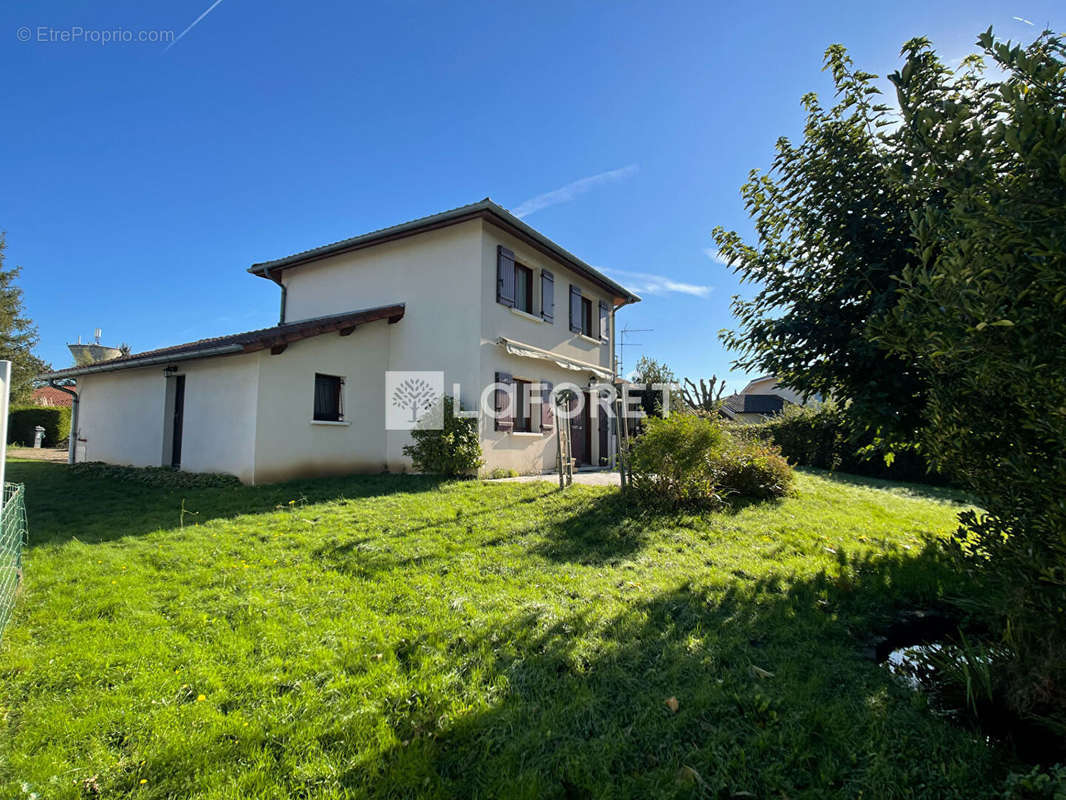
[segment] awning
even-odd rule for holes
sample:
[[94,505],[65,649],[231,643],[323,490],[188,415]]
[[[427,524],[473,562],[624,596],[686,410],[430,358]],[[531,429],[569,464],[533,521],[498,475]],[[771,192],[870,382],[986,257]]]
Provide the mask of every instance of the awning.
[[503,337],[499,337],[498,342],[509,354],[521,357],[549,361],[564,369],[579,372],[590,372],[597,377],[609,381],[613,379],[611,371],[597,365],[565,357],[553,352]]

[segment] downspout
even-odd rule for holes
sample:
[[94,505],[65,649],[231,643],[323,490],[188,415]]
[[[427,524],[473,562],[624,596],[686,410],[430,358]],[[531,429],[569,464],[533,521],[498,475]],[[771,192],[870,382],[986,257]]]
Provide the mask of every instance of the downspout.
[[285,324],[286,318],[287,292],[287,288],[282,280],[274,277],[271,273],[269,269],[264,268],[264,272],[267,278],[272,280],[279,285],[281,290],[280,303],[280,313],[279,324]]
[[79,407],[80,403],[78,393],[65,386],[57,384],[54,379],[49,379],[49,386],[65,393],[69,394],[72,398],[72,404],[71,425],[68,448],[68,464],[73,465],[76,460],[76,444],[78,433]]

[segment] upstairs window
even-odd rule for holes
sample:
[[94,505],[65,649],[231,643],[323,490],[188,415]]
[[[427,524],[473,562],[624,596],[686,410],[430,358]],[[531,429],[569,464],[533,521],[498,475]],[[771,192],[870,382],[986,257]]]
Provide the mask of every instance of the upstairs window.
[[514,269],[515,303],[514,308],[529,314],[533,314],[533,270],[515,262]]
[[593,309],[591,299],[583,297],[581,299],[581,333],[588,337],[593,337]]
[[342,377],[331,375],[315,373],[314,409],[313,420],[318,421],[327,421],[338,422],[343,421],[342,392],[344,381]]

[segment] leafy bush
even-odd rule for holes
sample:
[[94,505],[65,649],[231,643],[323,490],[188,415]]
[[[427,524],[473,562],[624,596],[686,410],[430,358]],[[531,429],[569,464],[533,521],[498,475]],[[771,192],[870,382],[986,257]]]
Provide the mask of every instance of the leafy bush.
[[649,417],[644,422],[644,431],[633,445],[630,459],[634,489],[643,496],[674,505],[684,504],[721,505],[722,498],[716,489],[714,465],[729,442],[722,428],[709,420],[694,415],[673,414],[666,418]]
[[[441,399],[443,418],[443,429],[417,428],[411,432],[414,444],[403,447],[403,453],[411,459],[416,470],[425,473],[434,473],[450,477],[463,477],[475,475],[483,462],[477,418],[462,418],[455,415],[453,398],[445,396]],[[426,416],[430,418],[437,416],[431,413]]]
[[719,457],[715,465],[716,481],[724,493],[734,493],[742,497],[757,499],[770,499],[783,496],[792,488],[794,473],[786,460],[774,445],[763,442],[752,442],[734,438],[729,446]]
[[500,479],[518,477],[518,473],[515,469],[498,468],[494,468],[489,475],[489,479]]
[[738,425],[730,431],[737,437],[771,442],[780,448],[781,454],[792,464],[892,480],[938,484],[946,483],[945,477],[930,468],[926,460],[913,448],[891,448],[877,440],[872,434],[859,430],[842,407],[829,402],[815,407],[786,406],[782,414],[768,421],[752,425]]
[[35,428],[39,425],[45,427],[44,446],[56,446],[70,435],[71,409],[67,407],[51,406],[26,406],[12,409],[9,414],[8,429],[8,442],[32,446],[35,436]]
[[691,414],[673,414],[664,419],[648,418],[645,422],[645,431],[634,443],[630,459],[634,490],[646,501],[671,505],[693,505],[719,508],[732,495],[761,499],[779,497],[787,492],[792,483],[792,470],[775,447],[765,442],[751,441],[729,436],[720,424],[703,416]]
[[169,467],[138,467],[114,465],[98,462],[83,462],[68,467],[71,473],[93,479],[131,483],[151,487],[174,488],[217,488],[242,486],[239,480],[236,476],[214,473],[199,473],[183,471]]

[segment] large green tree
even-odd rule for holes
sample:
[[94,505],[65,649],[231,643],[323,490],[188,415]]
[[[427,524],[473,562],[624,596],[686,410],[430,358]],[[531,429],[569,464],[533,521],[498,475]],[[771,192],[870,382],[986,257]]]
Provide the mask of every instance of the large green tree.
[[832,396],[855,407],[857,418],[897,439],[910,440],[919,424],[924,401],[922,377],[913,361],[896,355],[871,335],[872,327],[898,303],[897,278],[915,258],[911,252],[910,213],[915,203],[893,180],[894,155],[883,146],[882,128],[889,119],[888,107],[871,102],[876,96],[875,75],[856,70],[841,45],[829,47],[824,60],[837,88],[837,102],[827,109],[813,93],[802,98],[807,115],[802,142],[779,138],[772,167],[767,174],[754,169],[741,191],[757,233],[757,242],[749,245],[738,233],[718,228],[713,231],[720,251],[743,280],[759,287],[750,301],[734,297],[733,310],[740,327],[723,335],[726,344],[738,352],[737,366],[748,371],[776,375],[782,384],[806,395]]
[[918,441],[931,461],[973,491],[984,511],[964,514],[957,542],[961,562],[988,583],[988,608],[1015,659],[1011,694],[1018,711],[1066,716],[1066,399],[1066,61],[1062,39],[1048,31],[1027,47],[997,41],[989,30],[977,42],[997,68],[995,79],[985,79],[981,59],[969,58],[956,70],[947,69],[924,38],[904,45],[904,66],[891,76],[899,110],[877,104],[874,76],[855,69],[840,46],[830,48],[825,57],[838,91],[838,102],[826,112],[812,95],[804,99],[809,115],[800,146],[781,139],[771,174],[754,173],[743,191],[756,226],[757,243],[747,245],[738,234],[716,229],[719,247],[744,278],[760,284],[754,299],[734,301],[740,327],[724,338],[740,351],[740,365],[780,375],[786,385],[844,400],[853,419],[900,439]]
[[998,607],[1010,645],[1026,656],[1016,702],[1023,710],[1066,709],[1066,254],[1066,51],[1062,39],[1047,32],[1029,47],[996,41],[989,30],[977,42],[1005,77],[992,82],[953,77],[922,39],[907,44],[905,68],[893,75],[904,122],[891,136],[890,146],[910,157],[898,159],[897,180],[930,198],[912,216],[912,247],[916,259],[899,276],[899,301],[889,317],[878,323],[879,339],[894,354],[920,365],[928,398],[921,438],[932,458],[976,493],[985,512],[965,514],[965,549],[1008,602]]
[[20,266],[10,270],[4,270],[6,242],[4,234],[0,233],[0,360],[10,360],[12,364],[10,399],[11,405],[31,402],[35,375],[51,368],[32,352],[40,340],[37,328],[26,314],[23,303],[23,291],[16,283],[21,271]]

